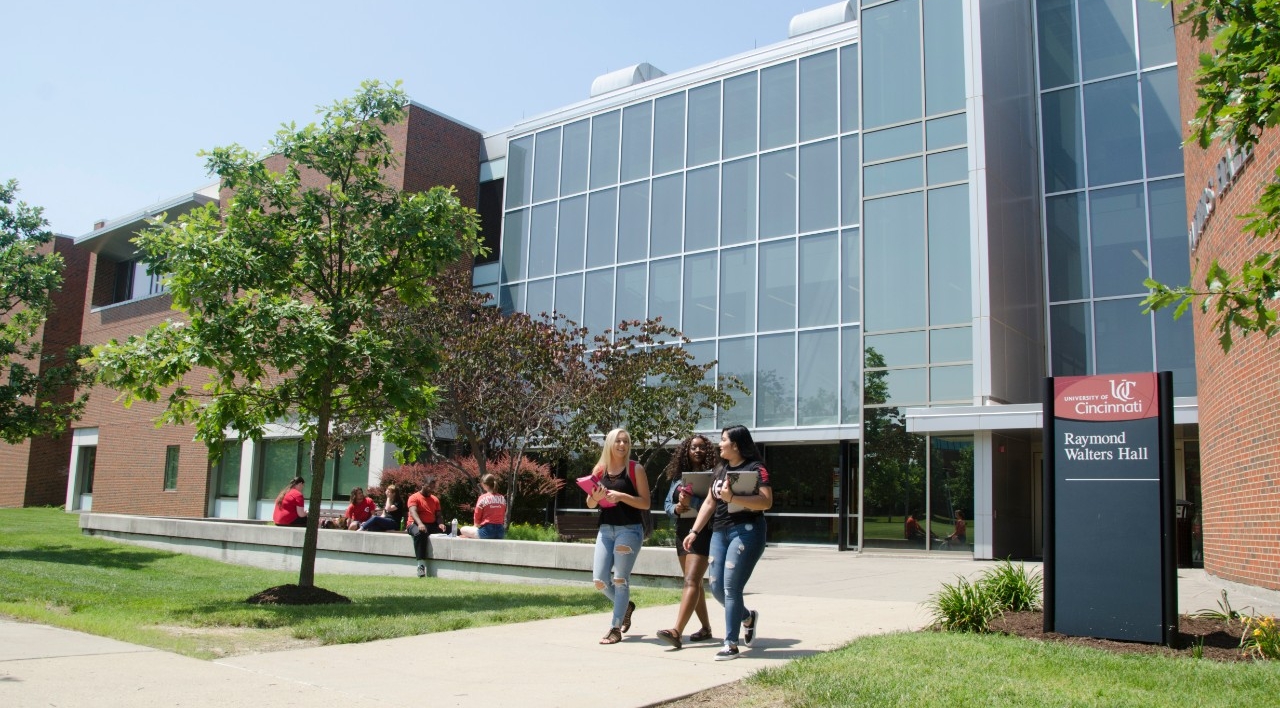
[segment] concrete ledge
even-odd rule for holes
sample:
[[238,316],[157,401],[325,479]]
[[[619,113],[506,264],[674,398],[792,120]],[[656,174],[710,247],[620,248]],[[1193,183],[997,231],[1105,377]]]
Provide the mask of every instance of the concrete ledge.
[[[79,516],[82,533],[150,548],[199,556],[223,562],[275,570],[296,572],[299,568],[304,529],[209,519],[189,519],[106,514],[86,512]],[[429,539],[428,572],[433,577],[542,584],[590,585],[594,550],[593,544],[469,539],[433,536]],[[411,537],[401,532],[373,533],[321,529],[317,544],[316,573],[413,576],[416,568]],[[632,577],[637,585],[679,588],[682,584],[674,548],[645,547],[638,558]]]

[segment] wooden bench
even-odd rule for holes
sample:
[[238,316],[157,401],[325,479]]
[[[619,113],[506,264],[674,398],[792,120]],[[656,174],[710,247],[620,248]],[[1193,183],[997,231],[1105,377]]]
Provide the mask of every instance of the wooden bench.
[[557,511],[555,527],[562,541],[571,542],[586,539],[594,539],[598,531],[598,516],[594,513],[586,513]]

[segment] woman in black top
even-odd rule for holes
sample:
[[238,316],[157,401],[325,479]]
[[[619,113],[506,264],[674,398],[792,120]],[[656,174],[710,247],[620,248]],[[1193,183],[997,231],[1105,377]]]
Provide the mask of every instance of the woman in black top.
[[[682,542],[690,550],[700,532],[710,524],[713,530],[710,552],[710,579],[713,596],[724,605],[726,626],[724,647],[716,656],[716,661],[737,659],[740,630],[745,630],[742,643],[750,647],[758,630],[758,612],[747,609],[743,601],[743,590],[765,547],[766,531],[764,512],[772,506],[772,494],[769,475],[762,462],[749,431],[743,426],[730,426],[721,431],[720,454],[723,462],[715,468],[708,504],[704,503],[689,533]],[[745,472],[755,472],[757,481],[749,491],[743,489],[737,475]],[[738,482],[738,492],[734,491],[734,483]]]
[[[703,585],[703,578],[707,568],[712,529],[708,526],[698,536],[688,551],[677,541],[678,560],[684,573],[684,587],[675,626],[671,629],[659,630],[657,637],[679,650],[682,646],[682,632],[695,611],[702,628],[688,637],[692,641],[703,641],[712,638]],[[686,439],[677,446],[666,469],[666,473],[671,486],[666,499],[665,510],[674,520],[678,540],[682,540],[692,527],[694,518],[680,515],[690,511],[696,513],[701,507],[703,498],[692,494],[683,478],[684,473],[707,470],[716,456],[707,437],[698,434]]]
[[650,490],[643,466],[630,460],[631,442],[629,434],[624,429],[614,429],[606,436],[600,459],[592,473],[598,483],[586,499],[588,508],[600,508],[599,525],[593,565],[594,585],[614,603],[611,628],[601,640],[600,644],[617,644],[629,629],[635,605],[630,600],[629,579],[643,541],[642,514],[647,513],[650,505]]

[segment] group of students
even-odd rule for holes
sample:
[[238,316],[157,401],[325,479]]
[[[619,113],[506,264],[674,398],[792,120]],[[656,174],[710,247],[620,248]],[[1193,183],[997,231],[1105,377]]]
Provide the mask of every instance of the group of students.
[[[731,426],[723,429],[716,456],[707,437],[697,434],[680,443],[665,471],[672,488],[666,499],[666,512],[676,518],[678,559],[684,575],[683,590],[674,627],[657,631],[657,636],[676,650],[682,649],[683,630],[695,612],[702,627],[688,637],[690,641],[706,641],[713,637],[701,579],[709,568],[712,594],[725,611],[725,639],[716,661],[731,660],[739,657],[739,644],[750,646],[758,633],[759,613],[746,607],[742,592],[763,552],[767,533],[764,513],[773,505],[770,478],[747,427]],[[600,509],[593,569],[594,586],[613,602],[612,624],[600,644],[617,644],[630,629],[635,605],[630,599],[630,576],[643,541],[643,516],[650,508],[650,486],[643,466],[630,459],[631,439],[624,429],[614,429],[606,435],[601,455],[591,474],[598,481],[587,496],[587,507]],[[712,471],[710,489],[705,499],[697,496],[681,479],[686,472]],[[730,476],[753,471],[757,480],[750,493],[735,493]],[[698,512],[692,519],[683,516],[689,509]]]

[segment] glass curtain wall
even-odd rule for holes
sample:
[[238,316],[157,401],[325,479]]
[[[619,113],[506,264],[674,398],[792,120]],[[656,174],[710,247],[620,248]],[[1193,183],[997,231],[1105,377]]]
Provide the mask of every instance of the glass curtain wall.
[[1037,0],[1036,9],[1044,183],[1045,243],[1051,373],[1056,376],[1160,370],[1173,370],[1175,396],[1194,396],[1196,391],[1191,320],[1174,320],[1169,310],[1147,316],[1138,305],[1148,290],[1142,284],[1148,276],[1169,284],[1189,283],[1189,249],[1185,234],[1185,205],[1172,8],[1146,0]]
[[[950,441],[906,432],[904,406],[970,405],[973,398],[973,339],[970,271],[969,194],[963,4],[949,0],[893,0],[889,2],[864,2],[861,9],[862,85],[861,155],[863,304],[861,361],[863,365],[862,546],[906,548],[915,542],[908,530],[909,516],[927,534],[950,536],[954,511],[972,515],[972,438]],[[951,444],[969,447],[967,468],[955,462]]]

